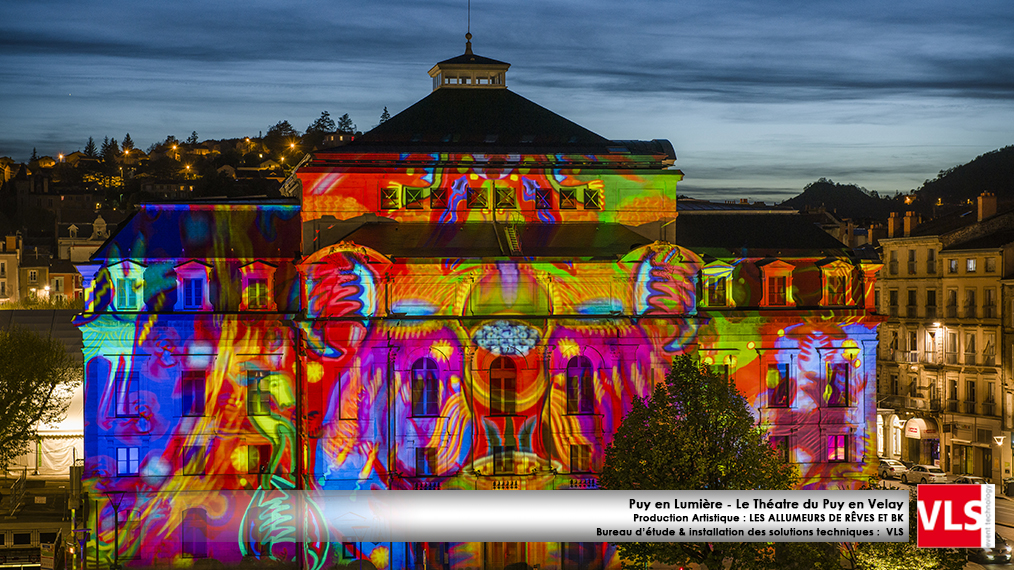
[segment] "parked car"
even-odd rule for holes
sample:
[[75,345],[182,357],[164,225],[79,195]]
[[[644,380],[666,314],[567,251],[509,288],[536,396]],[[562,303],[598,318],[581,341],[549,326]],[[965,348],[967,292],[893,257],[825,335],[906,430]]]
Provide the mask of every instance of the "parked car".
[[995,534],[995,546],[991,549],[967,549],[968,559],[986,564],[990,564],[1000,562],[1010,562],[1012,559],[1012,547],[999,534]]
[[879,466],[879,474],[881,479],[898,478],[909,470],[901,461],[890,459],[881,459]]
[[930,465],[913,465],[901,478],[902,482],[906,484],[910,482],[917,482],[921,484],[934,483],[946,483],[947,481],[945,472],[941,468]]
[[970,476],[966,475],[958,478],[951,483],[958,484],[988,484],[988,481],[981,477],[975,476]]

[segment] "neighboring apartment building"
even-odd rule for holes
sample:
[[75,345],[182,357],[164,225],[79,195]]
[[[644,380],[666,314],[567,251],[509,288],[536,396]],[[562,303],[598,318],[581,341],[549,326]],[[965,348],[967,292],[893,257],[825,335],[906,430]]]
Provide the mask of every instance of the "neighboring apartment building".
[[21,300],[30,299],[48,299],[49,293],[49,267],[51,259],[48,252],[40,252],[36,246],[32,252],[22,252],[18,276],[19,284],[18,295]]
[[210,497],[213,490],[534,490],[596,488],[606,448],[634,397],[648,395],[675,355],[689,354],[738,385],[784,458],[798,466],[804,488],[858,487],[872,474],[876,330],[881,318],[872,314],[877,261],[860,258],[808,221],[790,212],[698,205],[677,219],[675,153],[668,141],[610,141],[505,89],[508,64],[474,55],[469,44],[465,54],[434,66],[432,94],[346,146],[316,152],[285,185],[286,199],[143,205],[81,269],[86,289],[85,309],[77,321],[83,335],[86,382],[86,488],[90,494],[88,563],[97,568],[203,564],[240,565],[299,561],[314,570],[339,566],[501,570],[523,564],[555,569],[618,568],[616,549],[606,543],[292,543],[283,521],[293,513],[250,495]]
[[1004,336],[1001,317],[1004,278],[1014,277],[1014,212],[996,215],[996,196],[982,195],[971,212],[959,212],[918,226],[914,216],[906,216],[903,229],[900,220],[891,219],[889,229],[894,235],[881,241],[885,263],[878,285],[879,307],[890,319],[881,327],[878,363],[878,455],[929,464],[937,463],[951,474],[975,474],[997,482],[1011,475],[1010,395],[1000,351]]
[[21,250],[21,236],[15,235],[13,236],[6,236],[0,244],[0,303],[17,302],[19,298],[19,273]]

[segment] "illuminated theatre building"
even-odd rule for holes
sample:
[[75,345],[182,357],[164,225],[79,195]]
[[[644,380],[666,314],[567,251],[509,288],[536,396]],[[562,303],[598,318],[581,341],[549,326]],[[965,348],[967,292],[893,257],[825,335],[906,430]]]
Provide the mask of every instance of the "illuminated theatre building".
[[284,188],[290,197],[273,201],[144,205],[81,269],[89,285],[87,308],[78,321],[84,336],[87,381],[86,486],[90,496],[88,565],[142,567],[240,565],[272,557],[320,570],[362,561],[362,568],[518,568],[518,562],[547,569],[618,567],[614,548],[597,543],[317,543],[299,550],[285,539],[253,541],[251,527],[280,528],[256,500],[201,500],[207,491],[249,489],[563,490],[596,488],[605,449],[634,396],[648,395],[675,355],[689,352],[736,382],[787,459],[798,465],[803,488],[854,487],[873,472],[871,442],[877,316],[873,314],[873,276],[880,265],[861,260],[819,229],[791,213],[746,213],[720,207],[677,210],[675,154],[668,140],[611,142],[505,89],[506,64],[471,54],[463,55],[434,66],[432,94],[346,146],[314,153]]

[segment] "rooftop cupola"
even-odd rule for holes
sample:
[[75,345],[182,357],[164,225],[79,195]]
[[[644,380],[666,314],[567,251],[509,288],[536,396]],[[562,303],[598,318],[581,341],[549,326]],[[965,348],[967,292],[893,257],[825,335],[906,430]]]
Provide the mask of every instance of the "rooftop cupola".
[[473,54],[471,44],[471,33],[466,33],[466,46],[464,54],[438,63],[428,72],[433,79],[433,90],[444,88],[496,89],[506,88],[505,76],[510,64]]

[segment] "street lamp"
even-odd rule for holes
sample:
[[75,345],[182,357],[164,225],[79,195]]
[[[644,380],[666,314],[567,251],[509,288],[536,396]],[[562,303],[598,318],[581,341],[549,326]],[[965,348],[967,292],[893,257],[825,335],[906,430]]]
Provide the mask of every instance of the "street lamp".
[[106,492],[114,511],[114,552],[113,550],[114,561],[113,566],[114,570],[118,570],[119,568],[118,556],[119,552],[118,539],[118,530],[119,526],[118,513],[121,504],[125,494],[125,492],[119,491]]

